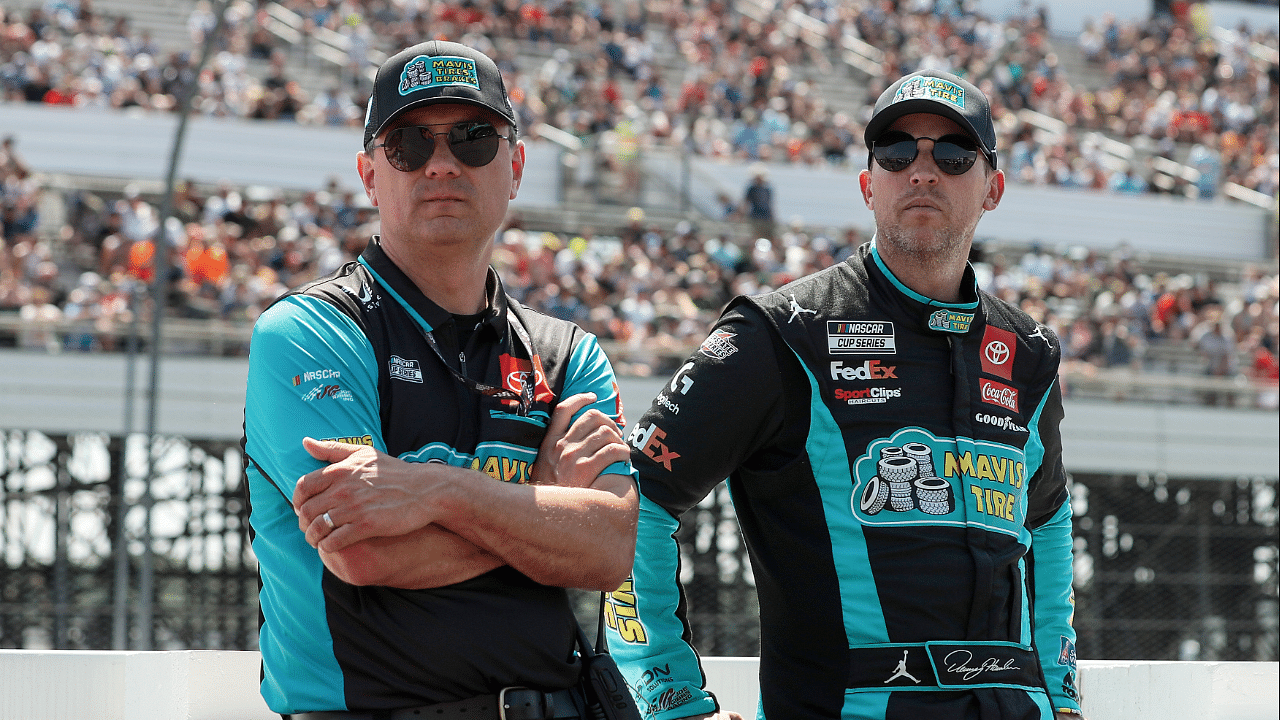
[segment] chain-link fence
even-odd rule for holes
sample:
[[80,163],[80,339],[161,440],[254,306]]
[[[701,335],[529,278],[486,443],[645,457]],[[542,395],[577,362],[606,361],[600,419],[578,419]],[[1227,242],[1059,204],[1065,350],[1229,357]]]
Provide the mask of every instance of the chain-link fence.
[[238,444],[226,441],[199,441],[173,437],[156,437],[149,458],[145,435],[130,436],[128,443],[104,434],[47,435],[29,431],[0,432],[0,647],[76,649],[245,649],[257,647],[257,576],[247,537],[248,524]]
[[[249,543],[240,451],[234,442],[156,438],[149,470],[145,436],[134,436],[126,443],[103,434],[51,435],[11,430],[0,437],[0,647],[90,649],[153,647],[157,649],[254,649],[257,635],[257,577]],[[1277,660],[1277,479],[1192,480],[1143,475],[1075,475],[1073,489],[1078,650],[1084,659],[1211,660]],[[722,485],[683,517],[679,534],[690,621],[699,650],[707,656],[752,656],[759,648],[758,606],[751,569],[726,487]],[[580,618],[592,636],[599,607],[596,593],[574,593]],[[153,573],[145,572],[148,506]],[[118,512],[122,495],[128,512]],[[117,587],[128,589],[120,602]]]

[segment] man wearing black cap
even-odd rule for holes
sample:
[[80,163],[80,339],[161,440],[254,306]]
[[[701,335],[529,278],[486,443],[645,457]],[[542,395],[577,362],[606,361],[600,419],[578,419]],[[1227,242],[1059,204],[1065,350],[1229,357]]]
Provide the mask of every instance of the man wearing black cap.
[[357,169],[367,196],[380,213],[381,229],[357,261],[287,294],[261,315],[252,340],[245,417],[253,547],[260,564],[262,693],[271,709],[295,720],[565,718],[582,717],[575,623],[564,587],[615,589],[626,576],[633,556],[637,496],[620,431],[624,423],[611,367],[594,338],[570,323],[535,313],[509,298],[489,263],[497,230],[520,184],[526,153],[498,68],[486,55],[454,42],[428,42],[406,49],[383,64],[376,77]]
[[877,235],[845,261],[764,295],[734,299],[703,345],[675,375],[627,436],[640,478],[640,528],[633,576],[612,596],[610,648],[653,719],[729,716],[705,690],[679,584],[678,518],[727,477],[757,584],[761,618],[760,676],[762,718],[1041,720],[1078,715],[1071,585],[1071,516],[1060,444],[1059,344],[1052,331],[978,288],[966,258],[981,214],[996,209],[1004,192],[989,104],[975,85],[948,73],[925,71],[902,78],[881,95],[865,132],[870,164],[859,176],[864,201],[875,215]]

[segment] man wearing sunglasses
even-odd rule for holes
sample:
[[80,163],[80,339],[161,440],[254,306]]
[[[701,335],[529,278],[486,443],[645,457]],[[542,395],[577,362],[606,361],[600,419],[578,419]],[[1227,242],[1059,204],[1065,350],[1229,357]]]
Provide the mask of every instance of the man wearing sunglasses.
[[357,169],[367,196],[380,213],[380,230],[357,261],[285,295],[258,319],[252,341],[245,418],[253,548],[260,564],[262,693],[271,709],[295,720],[582,718],[575,622],[564,587],[614,590],[627,575],[633,556],[637,495],[621,431],[624,421],[612,370],[594,337],[572,324],[533,312],[508,296],[490,263],[495,233],[520,185],[526,154],[499,70],[485,54],[453,42],[431,41],[408,48],[385,61],[375,77]]
[[988,101],[974,85],[949,73],[924,71],[899,79],[879,97],[865,132],[870,164],[859,176],[863,198],[876,217],[876,237],[843,262],[764,295],[735,298],[705,342],[678,371],[627,436],[640,478],[640,528],[633,577],[611,597],[617,620],[609,647],[654,718],[730,717],[705,690],[679,584],[678,519],[726,477],[751,558],[760,604],[760,707],[765,718],[873,720],[1051,720],[1078,715],[1071,585],[1071,517],[1059,435],[1058,339],[1019,310],[979,290],[966,258],[981,214],[997,208],[1005,188]]

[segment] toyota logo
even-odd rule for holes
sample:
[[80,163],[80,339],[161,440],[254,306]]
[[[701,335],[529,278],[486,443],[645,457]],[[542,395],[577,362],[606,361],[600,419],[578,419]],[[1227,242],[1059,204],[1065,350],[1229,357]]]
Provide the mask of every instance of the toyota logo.
[[987,360],[993,364],[998,365],[1003,365],[1009,358],[1010,354],[1010,350],[1004,342],[998,340],[994,340],[985,345],[984,352]]

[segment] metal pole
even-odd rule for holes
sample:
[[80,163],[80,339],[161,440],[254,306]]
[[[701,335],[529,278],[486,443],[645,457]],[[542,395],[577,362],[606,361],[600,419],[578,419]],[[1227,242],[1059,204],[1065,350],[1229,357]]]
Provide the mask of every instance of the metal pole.
[[117,472],[118,482],[118,493],[116,513],[113,633],[113,650],[128,650],[127,624],[129,584],[129,557],[125,525],[127,512],[126,482],[127,476],[127,442],[132,432],[135,396],[135,378],[138,332],[138,288],[136,282],[129,285],[129,297],[130,319],[127,346],[123,427],[121,435],[121,445]]
[[205,37],[201,57],[194,66],[190,84],[179,89],[176,108],[179,118],[169,162],[164,198],[154,242],[153,264],[154,274],[152,288],[153,302],[148,401],[147,445],[147,474],[142,503],[145,510],[145,523],[143,535],[143,557],[140,572],[138,614],[139,650],[152,650],[153,640],[154,563],[152,541],[151,515],[153,504],[152,485],[154,478],[159,387],[159,371],[162,321],[166,304],[169,267],[166,228],[172,210],[177,168],[189,118],[191,101],[199,86],[199,75],[212,53],[214,43],[225,26],[225,16],[230,0],[224,0],[216,9],[216,25]]

